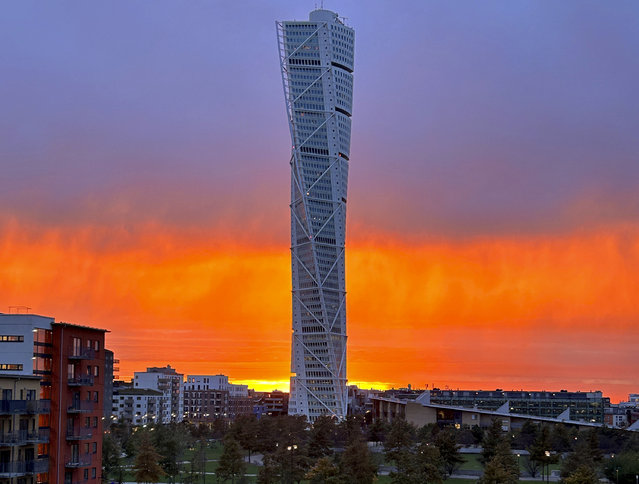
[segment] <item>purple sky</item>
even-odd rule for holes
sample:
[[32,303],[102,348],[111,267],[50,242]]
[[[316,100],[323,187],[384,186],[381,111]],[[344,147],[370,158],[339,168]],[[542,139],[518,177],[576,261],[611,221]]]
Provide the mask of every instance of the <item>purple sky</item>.
[[[356,31],[355,95],[349,202],[350,222],[400,237],[440,237],[553,232],[617,221],[637,221],[639,214],[639,55],[638,2],[563,1],[559,2],[376,2],[325,2],[325,6],[346,17]],[[287,243],[289,141],[278,62],[274,20],[305,19],[315,3],[286,1],[152,2],[15,1],[4,4],[0,24],[0,156],[3,180],[0,196],[0,217],[15,216],[26,224],[62,226],[87,224],[131,226],[149,221],[176,227],[225,226],[241,235],[244,230],[234,217],[258,219],[278,242]]]

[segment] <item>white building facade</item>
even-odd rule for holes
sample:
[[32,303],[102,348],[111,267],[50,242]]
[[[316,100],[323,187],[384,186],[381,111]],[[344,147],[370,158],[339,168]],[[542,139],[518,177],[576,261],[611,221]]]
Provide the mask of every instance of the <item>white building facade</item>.
[[183,374],[178,373],[169,366],[165,367],[155,367],[147,368],[147,372],[134,372],[133,388],[139,389],[149,389],[161,392],[162,396],[159,414],[160,416],[160,423],[181,422],[184,416],[184,387]]
[[229,383],[228,376],[218,374],[220,375],[187,375],[187,379],[185,385],[185,391],[216,390],[224,391],[228,392],[230,397],[248,397],[248,386],[246,385],[235,384]]
[[140,425],[153,424],[161,422],[161,417],[160,413],[162,407],[164,394],[159,391],[147,389],[132,388],[130,389],[120,389],[117,394],[113,395],[112,417],[115,422],[127,422],[136,425]]
[[352,105],[354,42],[354,31],[343,23],[336,13],[326,10],[315,10],[309,14],[309,21],[292,21],[276,22],[285,97],[292,141],[291,168],[291,236],[293,325],[289,414],[306,416],[311,422],[321,415],[330,415],[341,419],[346,416],[348,403],[346,352],[345,230]]

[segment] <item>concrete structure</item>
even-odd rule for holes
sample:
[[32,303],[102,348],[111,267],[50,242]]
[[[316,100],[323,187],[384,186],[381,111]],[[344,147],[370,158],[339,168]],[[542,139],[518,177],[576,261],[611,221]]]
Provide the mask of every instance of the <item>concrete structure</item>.
[[32,375],[40,378],[40,399],[50,402],[50,414],[40,414],[38,428],[44,430],[49,429],[49,445],[42,443],[38,451],[42,457],[48,452],[49,458],[49,474],[41,479],[52,484],[81,481],[91,484],[97,484],[101,477],[102,425],[104,388],[104,337],[106,330],[63,323],[56,323],[53,318],[27,314],[0,314],[0,375]]
[[159,391],[163,394],[160,407],[160,423],[182,422],[184,414],[184,389],[183,374],[177,373],[176,370],[167,365],[167,367],[149,367],[146,372],[134,372],[133,388],[148,389]]
[[556,418],[511,413],[506,405],[496,410],[491,410],[454,406],[417,400],[403,400],[381,397],[372,397],[374,419],[382,419],[390,423],[397,418],[404,419],[410,423],[419,427],[428,424],[437,424],[441,426],[454,426],[458,428],[470,428],[476,425],[485,428],[489,427],[494,419],[500,420],[503,432],[520,429],[526,421],[537,423],[561,423],[583,429],[603,426],[599,423],[571,420],[568,415],[568,411]]
[[348,169],[350,150],[353,75],[354,33],[336,14],[327,10],[315,10],[309,14],[309,21],[291,21],[277,22],[278,41],[285,98],[292,142],[291,165],[291,240],[293,324],[289,413],[304,415],[311,421],[321,415],[331,415],[343,419],[347,413],[346,341],[345,232]]
[[273,416],[284,415],[288,413],[289,394],[281,391],[276,390],[271,392],[265,392],[257,394],[253,406],[253,413],[259,417],[265,415]]
[[570,392],[563,390],[554,392],[546,391],[506,391],[499,389],[490,391],[476,390],[449,390],[431,389],[419,394],[421,399],[428,402],[453,406],[468,407],[475,407],[488,410],[496,410],[507,403],[510,411],[514,413],[544,417],[555,418],[569,410],[569,419],[597,423],[604,423],[604,411],[610,404],[610,399],[603,396],[601,391],[589,392]]
[[141,425],[154,424],[160,422],[160,413],[164,396],[163,392],[155,390],[135,388],[127,388],[123,389],[118,389],[113,396],[112,409],[113,421],[119,423],[125,422],[134,425]]
[[47,445],[49,441],[49,428],[39,428],[39,414],[49,414],[50,407],[50,401],[39,401],[40,389],[40,378],[35,376],[20,376],[0,375],[0,484],[33,484],[46,481],[49,467]]

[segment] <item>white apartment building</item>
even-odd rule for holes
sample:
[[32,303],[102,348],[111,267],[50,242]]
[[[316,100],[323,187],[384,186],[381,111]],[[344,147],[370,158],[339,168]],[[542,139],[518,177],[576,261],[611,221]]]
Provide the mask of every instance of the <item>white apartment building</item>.
[[185,386],[185,391],[202,390],[216,390],[227,391],[230,397],[248,397],[248,385],[242,385],[229,383],[228,377],[224,375],[219,374],[217,375],[187,375]]
[[163,392],[155,390],[135,388],[129,389],[120,389],[113,397],[112,413],[114,422],[128,422],[134,425],[144,425],[157,423],[161,421],[160,411],[162,407],[164,395]]
[[134,372],[133,387],[136,389],[148,389],[158,391],[162,393],[159,412],[160,423],[182,422],[184,414],[184,389],[183,374],[178,373],[169,365],[166,367],[148,367],[146,372]]

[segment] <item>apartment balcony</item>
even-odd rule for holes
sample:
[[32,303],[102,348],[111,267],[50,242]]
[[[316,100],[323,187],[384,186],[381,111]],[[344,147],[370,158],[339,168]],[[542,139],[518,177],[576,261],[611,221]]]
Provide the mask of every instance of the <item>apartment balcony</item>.
[[93,349],[87,348],[82,348],[78,350],[73,352],[74,353],[67,357],[72,360],[86,360],[95,359],[97,353]]
[[20,461],[4,462],[0,463],[0,478],[7,478],[20,477],[32,474],[36,474],[48,472],[49,468],[49,462],[47,457],[35,460],[27,461]]
[[24,430],[20,430],[12,432],[4,432],[0,433],[0,447],[20,446],[29,445],[37,443],[45,443],[49,441],[49,429],[38,429],[33,431]]
[[82,428],[77,429],[67,430],[66,437],[67,440],[84,440],[91,439],[93,434],[92,429]]
[[0,462],[0,478],[4,478],[21,477],[27,475],[27,467],[25,461],[14,461],[10,462]]
[[82,377],[72,377],[68,378],[68,382],[67,382],[69,386],[93,386],[94,382],[94,381],[93,377],[88,376],[84,376]]
[[72,403],[72,405],[67,408],[67,413],[87,413],[92,412],[95,408],[95,402],[91,401],[83,400],[81,401],[76,401]]
[[47,473],[49,470],[49,459],[46,457],[42,458],[39,458],[35,460],[31,461],[27,461],[26,465],[28,473],[38,474]]
[[50,400],[0,400],[0,415],[17,414],[46,414],[50,413]]
[[34,431],[29,432],[27,436],[27,442],[31,444],[48,443],[50,438],[50,432],[49,428],[41,428]]
[[82,454],[80,455],[73,456],[66,461],[65,467],[70,468],[74,468],[85,467],[91,465],[91,454]]

